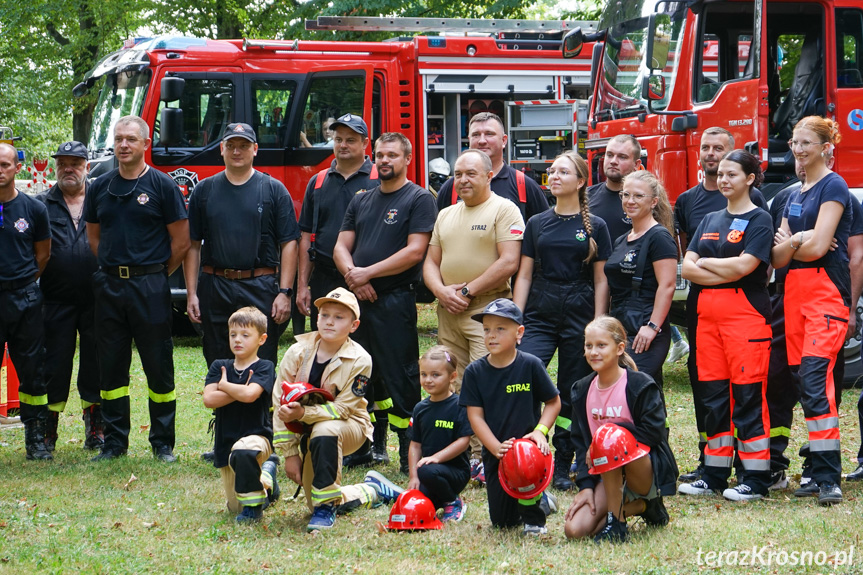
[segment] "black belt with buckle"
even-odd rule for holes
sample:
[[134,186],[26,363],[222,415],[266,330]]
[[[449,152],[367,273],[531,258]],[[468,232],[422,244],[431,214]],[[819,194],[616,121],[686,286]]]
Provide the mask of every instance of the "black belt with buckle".
[[154,264],[146,266],[119,266],[103,267],[102,271],[111,275],[117,276],[123,279],[128,279],[132,277],[152,274],[161,272],[165,270],[165,266],[162,264]]

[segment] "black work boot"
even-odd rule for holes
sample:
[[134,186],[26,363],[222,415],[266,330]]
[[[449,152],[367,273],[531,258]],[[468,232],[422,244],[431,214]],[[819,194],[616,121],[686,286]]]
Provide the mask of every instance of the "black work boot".
[[342,466],[343,468],[364,467],[370,466],[374,463],[372,455],[372,451],[371,442],[367,439],[358,450],[353,453],[343,457]]
[[397,433],[399,444],[399,464],[401,473],[408,475],[409,473],[409,456],[410,440],[407,436],[407,429],[399,429]]
[[558,451],[556,451],[554,458],[554,468],[552,485],[554,489],[568,491],[573,489],[574,485],[569,476],[574,454]]
[[387,451],[387,439],[388,423],[386,415],[382,415],[378,420],[374,422],[374,439],[372,447],[372,456],[375,464],[389,464],[389,459]]
[[48,410],[48,417],[44,422],[44,441],[45,449],[50,453],[54,452],[58,436],[59,412]]
[[25,438],[26,460],[53,460],[53,455],[46,449],[44,431],[46,423],[45,420],[35,420],[25,424]]
[[100,405],[93,404],[83,410],[82,418],[85,426],[85,434],[84,449],[89,450],[94,450],[101,449],[104,444],[104,430],[101,413]]

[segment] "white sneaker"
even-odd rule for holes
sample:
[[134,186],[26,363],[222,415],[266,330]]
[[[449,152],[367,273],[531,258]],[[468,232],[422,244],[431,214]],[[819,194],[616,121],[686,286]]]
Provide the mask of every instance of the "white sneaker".
[[789,484],[785,471],[779,471],[771,474],[771,485],[769,486],[769,490],[775,490],[786,489]]
[[728,488],[723,491],[723,497],[732,501],[746,501],[762,499],[763,495],[756,493],[746,484],[739,484],[733,488]]
[[538,536],[547,534],[547,530],[546,526],[542,526],[525,524],[523,530],[523,536]]
[[716,492],[708,486],[708,484],[703,480],[700,479],[690,483],[683,483],[678,486],[678,492],[685,495],[706,496],[714,495]]
[[670,351],[668,358],[666,359],[666,363],[673,363],[681,359],[686,356],[689,352],[690,348],[688,343],[684,340],[681,340],[674,343]]

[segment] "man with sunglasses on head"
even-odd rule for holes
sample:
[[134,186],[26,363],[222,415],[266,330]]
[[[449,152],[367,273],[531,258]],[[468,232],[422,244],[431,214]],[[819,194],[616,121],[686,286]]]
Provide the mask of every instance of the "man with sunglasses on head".
[[15,175],[21,168],[17,150],[9,144],[0,143],[0,351],[7,343],[11,359],[19,376],[20,417],[25,429],[26,459],[53,460],[45,444],[45,430],[48,418],[47,391],[44,375],[44,329],[42,315],[42,295],[36,280],[44,270],[50,256],[51,234],[48,213],[43,203],[16,190]]
[[131,361],[131,346],[134,339],[147,380],[151,423],[149,437],[154,456],[164,462],[174,462],[176,399],[174,388],[173,346],[171,337],[172,311],[168,276],[179,267],[190,245],[187,213],[181,192],[171,178],[145,164],[145,153],[151,142],[148,125],[138,116],[124,116],[117,122],[114,132],[114,151],[119,167],[98,178],[92,185],[85,199],[84,214],[90,247],[97,258],[99,269],[93,276],[96,311],[97,350],[100,358],[100,380],[105,443],[94,461],[111,460],[126,454],[130,429],[129,373]]

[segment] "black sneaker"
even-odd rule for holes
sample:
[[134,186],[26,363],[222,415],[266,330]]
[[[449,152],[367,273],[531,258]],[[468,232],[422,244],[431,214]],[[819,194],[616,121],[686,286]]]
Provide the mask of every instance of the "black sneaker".
[[112,448],[103,448],[98,454],[90,460],[94,462],[112,460],[126,455],[126,451]]
[[153,452],[155,459],[167,463],[175,463],[178,458],[174,455],[171,447],[167,445],[162,445],[153,447]]
[[568,466],[560,465],[562,466],[555,466],[553,476],[552,486],[555,489],[563,491],[569,491],[575,488],[575,486],[569,476]]
[[662,527],[667,525],[669,521],[669,516],[661,495],[652,499],[646,500],[646,509],[641,515],[645,523],[651,527]]
[[788,487],[789,483],[788,479],[784,470],[779,470],[781,471],[771,472],[770,485],[768,491],[785,489]]
[[854,472],[847,474],[845,478],[848,481],[863,481],[863,464],[859,464]]
[[807,484],[803,485],[798,489],[794,493],[795,497],[818,497],[820,493],[819,485],[815,482],[810,480]]
[[201,454],[201,459],[206,462],[213,463],[215,460],[215,452],[213,451],[209,451]]
[[236,522],[240,524],[246,524],[257,523],[262,519],[263,513],[263,509],[261,505],[254,506],[244,506],[241,512],[235,518]]
[[819,504],[823,506],[827,506],[841,503],[843,499],[841,488],[836,484],[823,482],[820,486],[818,497]]
[[628,538],[628,529],[625,521],[621,521],[614,517],[613,513],[608,512],[607,523],[605,527],[594,537],[594,542],[600,544],[604,542],[613,543],[618,543],[625,542]]
[[803,458],[800,483],[801,487],[805,487],[810,484],[812,475],[812,462],[810,454],[810,447],[808,443],[802,446],[798,452],[799,456]]
[[679,481],[683,483],[692,483],[701,479],[703,475],[704,471],[704,467],[700,464],[697,468],[691,471],[684,473],[679,476]]

